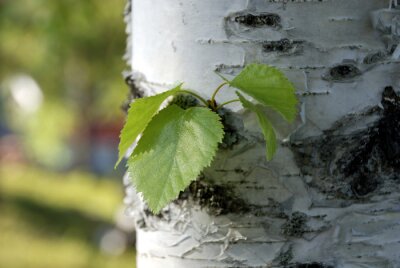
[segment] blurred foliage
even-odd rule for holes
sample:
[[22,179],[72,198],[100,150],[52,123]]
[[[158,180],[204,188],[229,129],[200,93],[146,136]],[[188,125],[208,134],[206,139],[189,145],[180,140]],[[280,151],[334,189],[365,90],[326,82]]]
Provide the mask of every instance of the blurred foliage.
[[[73,171],[66,173],[50,172],[30,166],[12,163],[26,163],[30,160],[48,167],[64,170],[73,167],[72,158],[80,164],[90,162],[87,158],[96,142],[91,135],[92,126],[101,123],[118,125],[124,118],[120,108],[127,91],[121,73],[126,68],[122,56],[125,50],[126,37],[122,14],[126,0],[103,1],[99,0],[0,0],[0,132],[0,147],[5,153],[0,156],[0,267],[15,268],[23,267],[38,268],[46,267],[77,268],[135,267],[134,250],[132,245],[120,256],[109,255],[100,250],[100,241],[110,229],[126,233],[116,227],[115,214],[122,204],[123,195],[120,183],[109,178],[100,179],[88,173]],[[32,96],[28,91],[13,92],[11,84],[22,77],[30,78],[39,90],[37,106],[24,109]],[[24,155],[9,161],[4,155]]]
[[84,268],[91,267],[101,268],[110,267],[130,268],[134,267],[134,249],[129,247],[127,252],[120,256],[113,256],[102,253],[98,247],[98,236],[104,228],[112,226],[114,214],[121,202],[122,192],[117,183],[110,180],[99,180],[87,173],[75,172],[67,175],[49,172],[26,166],[4,165],[0,171],[0,208],[1,212],[0,223],[0,267],[14,268],[23,267],[41,268],[46,267]]
[[119,114],[119,106],[125,96],[125,88],[121,74],[125,66],[121,58],[124,52],[126,36],[124,32],[125,27],[122,16],[125,0],[104,1],[92,0],[2,0],[0,4],[0,80],[16,73],[28,73],[38,82],[49,101],[59,102],[84,109],[92,117],[106,117]]
[[120,205],[123,198],[121,187],[118,181],[110,180],[100,180],[92,174],[78,171],[74,171],[64,174],[42,170],[27,166],[7,164],[1,167],[0,174],[0,192],[2,197],[27,197],[36,202],[58,209],[68,209],[73,208],[78,211],[106,221],[112,221],[116,208]]
[[65,163],[68,163],[72,161],[72,152],[68,141],[74,130],[76,118],[79,118],[75,112],[62,105],[51,102],[45,102],[41,108],[36,113],[32,114],[20,113],[18,110],[13,112],[18,113],[9,124],[14,129],[18,129],[23,131],[23,144],[30,156],[45,166],[63,167]]
[[[126,66],[122,58],[125,50],[126,38],[123,16],[125,0],[102,1],[93,0],[0,0],[0,96],[0,101],[8,102],[2,113],[7,115],[4,120],[23,138],[29,157],[44,165],[60,168],[60,162],[67,162],[71,156],[67,149],[71,132],[78,129],[84,133],[88,122],[101,121],[123,121],[123,115],[119,107],[126,97],[127,88],[124,83],[121,73]],[[7,81],[19,74],[31,76],[38,84],[43,92],[44,100],[38,111],[29,115],[20,112],[7,91]]]

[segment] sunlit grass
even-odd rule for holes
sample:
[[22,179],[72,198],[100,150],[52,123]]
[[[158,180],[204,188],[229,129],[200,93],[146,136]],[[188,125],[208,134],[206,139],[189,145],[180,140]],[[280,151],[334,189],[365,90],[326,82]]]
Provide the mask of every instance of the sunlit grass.
[[82,172],[73,172],[66,174],[61,174],[42,170],[28,166],[18,165],[4,165],[0,167],[0,192],[2,196],[16,196],[28,198],[55,208],[64,209],[73,209],[102,219],[111,221],[117,207],[122,204],[122,187],[118,182],[105,179],[101,180],[97,179],[91,174]]
[[21,218],[13,212],[11,208],[6,208],[2,207],[2,215],[0,218],[0,228],[1,232],[0,239],[0,267],[15,268],[25,268],[29,267],[36,268],[42,268],[53,267],[62,268],[105,267],[135,267],[135,263],[133,251],[118,257],[111,257],[100,253],[95,247],[89,246],[87,242],[83,240],[65,235],[59,237],[47,235],[36,230],[27,222],[21,222]]
[[134,248],[128,248],[127,252],[119,256],[111,256],[101,252],[98,247],[99,234],[106,228],[111,228],[113,224],[113,215],[121,205],[123,196],[120,182],[109,179],[100,180],[87,173],[77,172],[66,174],[60,174],[20,165],[0,165],[0,267],[11,268],[45,268],[49,267],[66,268],[112,268],[135,268]]

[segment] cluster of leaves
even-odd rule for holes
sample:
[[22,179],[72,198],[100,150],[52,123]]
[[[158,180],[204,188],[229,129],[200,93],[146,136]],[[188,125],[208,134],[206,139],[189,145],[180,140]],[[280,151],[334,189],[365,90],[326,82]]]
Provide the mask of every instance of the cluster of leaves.
[[[121,132],[119,148],[119,159],[117,164],[122,160],[130,146],[138,139],[138,143],[128,160],[128,171],[138,191],[142,193],[145,200],[152,211],[157,213],[167,204],[178,196],[179,192],[185,189],[192,181],[196,179],[202,170],[210,164],[224,135],[223,127],[220,116],[215,112],[225,105],[233,102],[240,101],[244,108],[251,110],[256,114],[266,142],[266,152],[267,160],[271,160],[277,148],[276,137],[273,127],[260,108],[263,106],[267,106],[280,113],[286,121],[291,122],[295,119],[297,112],[297,100],[294,87],[281,71],[273,67],[259,64],[250,64],[231,81],[227,79],[216,89],[210,100],[206,100],[192,91],[182,89],[182,85],[157,95],[136,100],[131,104],[125,125]],[[195,96],[204,106],[191,107],[186,110],[174,104],[170,105],[160,111],[161,106],[168,97],[183,93]],[[243,93],[237,91],[238,98],[218,105],[215,99],[217,93],[225,85],[239,89]],[[256,100],[257,105],[246,99],[242,93],[249,95]]]

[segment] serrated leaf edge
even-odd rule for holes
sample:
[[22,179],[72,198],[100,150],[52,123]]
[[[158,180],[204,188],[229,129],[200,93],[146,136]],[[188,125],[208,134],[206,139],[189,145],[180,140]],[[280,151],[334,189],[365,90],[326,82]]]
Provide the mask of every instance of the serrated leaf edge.
[[[120,148],[123,134],[124,134],[125,127],[128,120],[131,109],[133,109],[133,108],[132,104],[128,110],[127,117],[127,118],[122,129],[121,130],[119,135],[119,139],[120,141],[118,147],[118,159],[114,167],[115,170],[124,157],[128,149],[124,150],[124,152],[121,152]],[[150,96],[138,99],[135,101],[141,101],[145,99],[157,96],[165,93],[169,91],[172,91],[170,92],[176,91],[176,92],[169,95],[164,99],[166,99],[171,96],[174,95],[179,92],[182,88],[183,83],[180,83],[175,87],[171,89],[152,96]],[[165,107],[160,109],[158,109],[144,127],[142,131],[135,139],[136,141],[138,137],[139,137],[141,133],[143,133],[149,124],[152,120],[161,110],[165,108]],[[132,144],[135,142],[133,140]]]
[[[218,150],[218,146],[222,141],[225,133],[223,129],[223,126],[221,117],[210,109],[205,107],[194,107],[187,109],[187,110],[195,108],[200,109],[207,109],[209,110],[217,116],[217,119],[220,125],[221,134],[218,141],[210,154],[210,159],[193,179],[190,179],[190,181],[184,188],[180,190],[180,192],[184,190],[189,186],[191,182],[195,181],[201,173],[205,168],[210,167],[216,155]],[[155,214],[158,214],[162,209],[164,207],[174,200],[180,195],[178,193],[178,196],[174,197],[174,198],[169,200],[166,204],[158,206],[159,208],[158,210],[154,209],[149,206],[150,210]],[[150,204],[149,200],[142,191],[138,191],[140,192],[142,197],[146,204]],[[132,162],[132,158],[136,156],[133,151],[133,153],[129,158]],[[134,178],[132,178],[129,173],[129,177],[132,182],[135,183],[135,182]],[[129,160],[126,165],[129,171]],[[153,118],[158,115],[158,112]],[[174,106],[176,106],[175,103]]]

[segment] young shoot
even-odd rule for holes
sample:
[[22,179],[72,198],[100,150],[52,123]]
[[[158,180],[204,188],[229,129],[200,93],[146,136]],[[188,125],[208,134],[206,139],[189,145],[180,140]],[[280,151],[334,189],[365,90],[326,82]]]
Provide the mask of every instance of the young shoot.
[[[226,105],[236,102],[241,102],[242,106],[256,114],[262,132],[266,142],[266,161],[272,160],[277,147],[276,136],[272,124],[262,111],[262,107],[266,106],[281,114],[283,120],[292,122],[297,115],[297,105],[298,101],[295,94],[295,89],[291,83],[281,71],[273,67],[260,64],[250,64],[231,80],[222,77],[224,81],[215,90],[209,100],[205,99],[197,93],[190,90],[182,89],[182,84],[172,89],[156,95],[135,100],[130,106],[125,124],[120,134],[119,157],[116,166],[118,165],[134,142],[141,136],[134,150],[128,157],[127,165],[129,174],[138,191],[142,193],[145,201],[153,212],[157,213],[166,205],[177,197],[191,182],[197,178],[202,170],[210,165],[224,136],[224,129],[217,111]],[[196,98],[202,104],[185,109],[173,104],[161,109],[162,103],[168,98],[180,94],[189,94]],[[225,90],[236,89],[237,98],[219,104],[216,100],[217,94],[226,86]],[[246,99],[243,94],[251,96],[256,102],[256,104]]]

